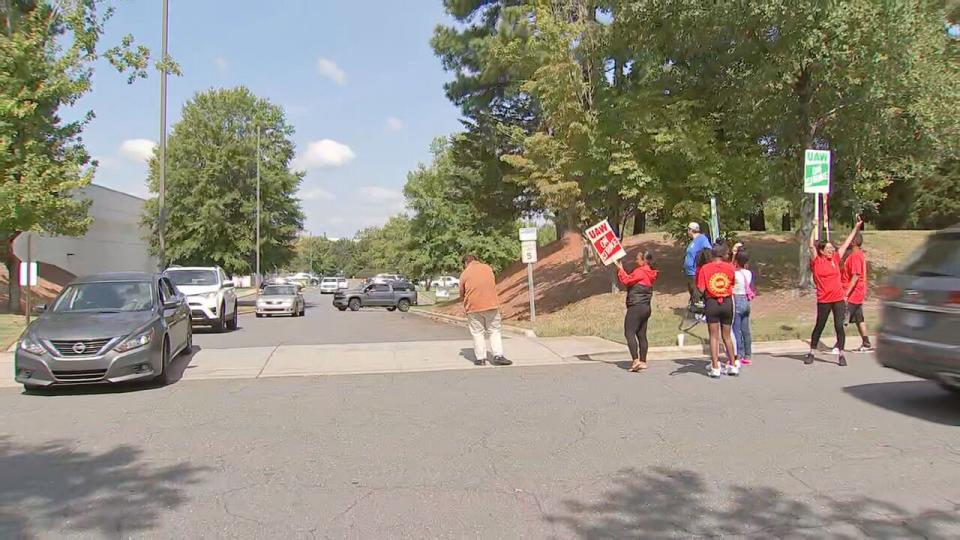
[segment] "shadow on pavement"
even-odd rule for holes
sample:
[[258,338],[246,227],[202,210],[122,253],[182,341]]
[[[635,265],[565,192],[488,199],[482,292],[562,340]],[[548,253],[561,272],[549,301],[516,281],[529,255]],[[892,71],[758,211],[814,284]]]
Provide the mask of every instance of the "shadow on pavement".
[[[33,396],[63,396],[109,394],[118,394],[162,389],[164,386],[154,381],[139,381],[135,382],[112,384],[98,384],[55,386],[51,388],[44,388],[22,392],[26,395]],[[194,343],[191,353],[178,355],[167,368],[172,370],[173,377],[171,385],[179,382],[190,365],[193,358],[202,348]]]
[[863,401],[888,410],[927,421],[953,426],[960,426],[960,396],[955,395],[944,389],[934,382],[918,380],[867,384],[847,387],[843,391]]
[[670,376],[685,374],[694,374],[706,377],[707,375],[706,370],[710,362],[709,360],[687,359],[680,359],[672,361],[679,366],[669,374]]
[[[620,471],[610,481],[611,485],[599,497],[588,502],[569,499],[562,503],[564,510],[558,515],[545,515],[546,522],[568,528],[566,532],[556,531],[562,537],[571,534],[581,538],[655,538],[678,537],[822,538],[833,537],[905,538],[910,537],[939,538],[955,538],[960,528],[960,518],[955,511],[928,510],[912,513],[892,503],[865,497],[840,500],[818,495],[815,505],[790,498],[775,488],[752,486],[734,486],[720,492],[696,472],[662,467],[641,470],[629,469]],[[709,499],[722,502],[710,505]]]
[[55,530],[82,537],[128,537],[155,528],[161,515],[174,512],[189,500],[183,492],[183,486],[197,483],[208,469],[184,463],[162,467],[143,462],[142,450],[125,444],[100,453],[77,450],[70,441],[55,441],[35,446],[14,443],[7,437],[0,437],[0,510],[0,538],[27,538],[56,536]]
[[[770,356],[773,358],[788,359],[800,362],[805,362],[806,357],[806,353],[799,353],[797,354],[771,354]],[[822,363],[835,365],[839,365],[839,356],[832,356],[837,360],[826,360],[817,355],[813,358],[815,363]]]

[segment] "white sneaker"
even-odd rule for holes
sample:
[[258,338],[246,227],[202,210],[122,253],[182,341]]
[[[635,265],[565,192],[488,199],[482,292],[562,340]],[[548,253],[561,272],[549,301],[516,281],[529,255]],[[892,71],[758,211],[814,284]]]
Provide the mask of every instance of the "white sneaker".
[[740,362],[738,359],[734,364],[726,365],[726,374],[730,376],[738,376],[740,371]]
[[721,369],[717,368],[717,369],[712,368],[708,363],[707,370],[708,376],[711,378],[717,378],[721,377]]
[[840,352],[839,348],[838,348],[834,347],[836,348],[831,349],[829,353],[827,354],[835,355],[839,355],[840,353]]

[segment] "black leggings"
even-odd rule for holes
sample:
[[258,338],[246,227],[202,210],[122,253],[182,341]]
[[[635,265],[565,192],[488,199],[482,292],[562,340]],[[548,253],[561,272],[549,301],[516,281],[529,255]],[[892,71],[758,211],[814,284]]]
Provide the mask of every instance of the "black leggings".
[[837,341],[836,347],[842,352],[844,350],[845,342],[844,319],[846,304],[842,301],[828,303],[817,303],[817,317],[816,324],[813,330],[810,345],[812,350],[818,347],[821,335],[826,325],[828,318],[832,311]]
[[651,306],[646,304],[638,304],[633,306],[628,307],[624,322],[624,331],[627,343],[632,359],[646,360],[648,348],[647,331],[647,326],[651,313]]

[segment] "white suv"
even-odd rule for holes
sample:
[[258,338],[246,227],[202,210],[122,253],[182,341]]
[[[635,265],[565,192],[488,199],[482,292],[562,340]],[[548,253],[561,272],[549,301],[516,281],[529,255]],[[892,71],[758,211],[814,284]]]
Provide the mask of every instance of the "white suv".
[[226,329],[235,330],[237,326],[237,298],[234,285],[220,267],[171,267],[164,272],[182,294],[187,297],[193,325],[209,325],[217,332],[222,332]]

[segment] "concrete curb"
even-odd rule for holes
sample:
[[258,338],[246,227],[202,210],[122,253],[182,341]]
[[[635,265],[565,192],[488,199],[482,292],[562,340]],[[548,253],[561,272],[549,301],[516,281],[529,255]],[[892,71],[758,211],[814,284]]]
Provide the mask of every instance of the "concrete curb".
[[[425,310],[413,308],[407,313],[415,314],[419,316],[465,327],[467,326],[467,320],[466,318]],[[537,338],[533,330],[517,327],[510,325],[502,324],[503,331],[525,337]]]

